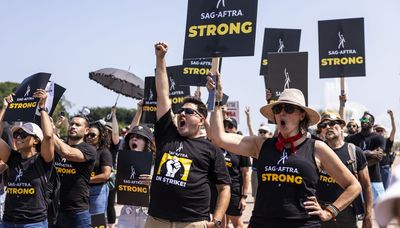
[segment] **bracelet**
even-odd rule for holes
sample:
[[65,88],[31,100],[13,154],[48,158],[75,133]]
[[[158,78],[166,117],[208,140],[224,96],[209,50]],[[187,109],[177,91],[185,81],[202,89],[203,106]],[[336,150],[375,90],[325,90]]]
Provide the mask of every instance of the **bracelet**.
[[340,212],[338,208],[332,204],[328,204],[328,206],[324,209],[326,210],[330,213],[332,214],[334,220],[336,218],[339,213]]
[[223,106],[222,101],[215,101],[215,106]]
[[242,193],[241,198],[247,199],[248,195],[247,194],[243,194]]
[[48,112],[48,110],[45,106],[44,108],[40,107],[38,110],[39,113],[42,111]]

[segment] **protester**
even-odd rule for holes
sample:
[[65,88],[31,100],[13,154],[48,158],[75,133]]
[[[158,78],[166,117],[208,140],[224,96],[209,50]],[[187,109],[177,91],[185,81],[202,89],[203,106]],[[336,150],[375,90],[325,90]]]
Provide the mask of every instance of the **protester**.
[[90,192],[89,211],[91,215],[98,214],[105,214],[107,205],[109,190],[107,182],[110,177],[112,165],[112,157],[110,151],[108,150],[110,143],[110,139],[106,130],[102,123],[98,121],[90,124],[89,131],[85,138],[85,141],[95,147],[97,150],[94,166],[90,179]]
[[400,166],[395,168],[392,176],[391,183],[386,191],[382,194],[377,203],[375,207],[375,215],[377,223],[381,227],[386,227],[394,217],[397,221],[397,225],[400,224]]
[[[362,187],[364,203],[363,206],[361,198],[356,198],[354,202],[339,213],[335,220],[323,222],[321,227],[327,228],[342,227],[340,228],[353,227],[357,227],[357,215],[363,213],[363,228],[372,227],[371,219],[373,202],[371,186],[367,166],[367,160],[361,149],[352,144],[346,143],[344,140],[344,130],[345,122],[338,113],[330,112],[324,112],[322,115],[321,122],[318,124],[322,135],[328,145],[353,174],[357,177]],[[323,169],[320,174],[320,178],[317,190],[317,199],[321,205],[327,205],[331,204],[342,194],[343,190]],[[361,209],[365,208],[364,212],[356,210]]]
[[[3,212],[4,212],[5,191],[6,172],[5,172],[8,168],[7,164],[3,161],[0,160],[0,221],[2,221]],[[0,133],[1,139],[3,139],[11,149],[14,149],[13,139],[12,134],[9,123],[6,121],[0,121]],[[4,116],[4,113],[2,114],[1,112],[6,112],[6,109],[2,109],[0,110],[0,115]]]
[[[166,43],[157,43],[155,47],[156,59],[156,75],[157,105],[155,129],[156,153],[155,172],[151,183],[149,213],[145,228],[172,227],[221,227],[221,221],[224,215],[230,199],[230,179],[224,162],[223,153],[200,135],[200,130],[206,121],[207,113],[206,107],[200,100],[190,97],[184,99],[182,108],[177,113],[177,127],[173,122],[172,118],[171,103],[169,96],[169,85],[166,67],[165,55],[168,47]],[[213,221],[209,223],[210,197],[210,185],[212,181],[217,185],[218,194],[217,204],[213,216]]]
[[377,134],[373,131],[373,127],[375,119],[373,115],[368,112],[364,112],[363,116],[360,118],[361,126],[361,132],[355,134],[346,138],[346,141],[354,144],[362,149],[367,159],[368,163],[368,168],[370,179],[372,186],[374,204],[375,204],[380,195],[384,192],[384,189],[381,176],[380,171],[379,161],[383,159],[383,148],[385,148],[385,140],[382,136]]
[[[320,227],[320,221],[327,221],[336,217],[338,213],[347,207],[362,190],[357,180],[328,146],[323,142],[305,137],[307,128],[319,122],[320,118],[319,114],[312,109],[305,106],[304,96],[300,90],[294,89],[285,89],[276,102],[263,106],[259,111],[269,120],[277,124],[279,135],[270,139],[266,139],[260,136],[243,136],[225,133],[222,126],[222,117],[220,107],[216,106],[211,118],[210,126],[213,143],[231,152],[246,156],[251,156],[258,159],[258,179],[259,183],[256,201],[250,223],[250,227],[254,228],[265,227]],[[319,176],[318,171],[322,168],[342,186],[344,191],[333,203],[322,209],[318,203],[315,195]],[[222,99],[221,82],[219,75],[217,75],[218,81],[217,103]],[[215,84],[209,76],[208,87],[215,88]]]
[[[245,209],[247,204],[246,201],[248,195],[250,195],[250,171],[249,167],[251,166],[250,158],[245,156],[237,155],[223,149],[224,159],[225,157],[225,163],[232,181],[231,185],[231,196],[228,208],[226,212],[226,218],[223,222],[223,226],[229,224],[229,221],[232,221],[233,227],[238,228],[244,227],[242,216],[242,214]],[[227,133],[235,134],[239,134],[237,127],[237,121],[232,118],[224,119],[224,128]]]
[[60,210],[57,221],[56,227],[89,227],[91,223],[91,217],[89,211],[89,183],[91,172],[93,169],[97,152],[93,146],[85,142],[84,139],[89,130],[89,123],[85,116],[75,116],[71,118],[68,130],[68,138],[65,144],[61,139],[54,135],[55,148],[57,153],[55,157],[55,164],[61,181],[60,198]]
[[353,119],[349,120],[346,126],[347,132],[347,137],[348,137],[355,134],[359,132],[359,126],[357,122]]
[[[16,147],[16,151],[11,148],[3,139],[0,139],[0,159],[8,165],[9,169],[8,176],[6,180],[7,189],[2,227],[6,228],[11,227],[48,227],[47,214],[47,203],[48,197],[45,191],[48,177],[50,176],[51,169],[53,165],[54,154],[53,131],[48,113],[45,106],[47,95],[43,89],[38,89],[32,96],[40,99],[38,103],[42,131],[40,127],[34,123],[28,122],[16,127],[12,129]],[[0,113],[0,122],[3,122],[5,112],[9,104],[13,103],[13,96],[10,95],[3,99],[3,107]]]
[[[396,130],[396,126],[393,114],[394,113],[390,110],[386,111],[389,115],[391,122],[391,129],[390,134],[388,138],[386,138],[386,142],[384,150],[384,155],[381,161],[379,162],[380,166],[380,171],[383,185],[385,189],[387,189],[389,182],[391,174],[391,166],[393,162],[394,159],[391,158],[395,157],[391,154],[391,149],[393,146]],[[386,137],[386,128],[381,125],[378,125],[374,126],[374,131],[378,134],[384,137]]]
[[[155,153],[155,146],[153,142],[153,136],[151,132],[147,127],[138,125],[140,126],[135,126],[129,130],[125,136],[125,140],[124,151],[134,151],[151,153]],[[131,228],[129,227],[141,228],[145,227],[145,223],[148,215],[148,208],[144,207],[129,205],[124,205],[121,210],[117,225],[118,228]],[[149,185],[151,180],[151,175],[147,175],[141,174],[139,178],[144,184]]]

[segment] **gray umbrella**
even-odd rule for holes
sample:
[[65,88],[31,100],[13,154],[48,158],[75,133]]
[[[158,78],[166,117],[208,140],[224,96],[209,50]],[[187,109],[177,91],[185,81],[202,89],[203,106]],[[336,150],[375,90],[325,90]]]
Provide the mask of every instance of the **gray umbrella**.
[[126,96],[138,99],[142,99],[144,94],[144,81],[140,78],[132,73],[128,71],[112,68],[104,68],[99,70],[89,73],[89,78],[93,80],[107,88],[112,90],[119,94],[122,94]]

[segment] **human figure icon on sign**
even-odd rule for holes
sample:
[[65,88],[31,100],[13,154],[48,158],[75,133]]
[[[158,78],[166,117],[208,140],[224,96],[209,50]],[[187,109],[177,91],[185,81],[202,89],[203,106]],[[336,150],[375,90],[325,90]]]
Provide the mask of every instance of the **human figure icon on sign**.
[[284,89],[286,89],[290,88],[290,84],[291,80],[290,81],[289,73],[285,67],[284,71],[285,79]]
[[338,32],[339,42],[338,49],[343,48],[344,48],[344,44],[346,41],[344,38],[343,34],[340,33],[340,31]]
[[135,179],[135,176],[136,172],[134,167],[132,166],[131,165],[131,170],[130,179]]
[[173,79],[171,78],[173,77],[169,77],[170,83],[170,91],[174,91],[175,89],[175,85],[176,85]]
[[218,9],[220,4],[222,4],[223,7],[225,7],[225,0],[218,0],[216,8]]
[[24,97],[29,96],[30,90],[30,85],[28,85],[27,88],[26,93],[25,91]]
[[285,46],[284,47],[284,43],[282,39],[280,37],[279,39],[279,47],[277,51],[278,53],[282,53]]

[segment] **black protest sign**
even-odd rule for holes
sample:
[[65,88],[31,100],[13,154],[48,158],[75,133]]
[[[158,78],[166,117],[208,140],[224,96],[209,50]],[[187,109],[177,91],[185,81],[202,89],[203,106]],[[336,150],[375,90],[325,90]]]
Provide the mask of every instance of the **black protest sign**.
[[364,18],[354,18],[352,19],[345,19],[321,21],[318,22],[319,43],[319,60],[320,78],[350,77],[359,76],[365,76],[366,72],[365,67],[365,51],[364,28]]
[[[199,86],[205,86],[207,81],[207,76],[208,76],[211,69],[212,63],[212,59],[210,58],[203,58],[199,59],[195,59],[185,60],[184,59],[181,71],[183,73],[179,75],[178,80],[180,85]],[[221,71],[222,59],[220,59],[219,69],[219,73]]]
[[13,103],[9,104],[4,117],[4,121],[18,121],[33,122],[35,118],[35,114],[37,106],[39,99],[33,97],[33,93],[38,89],[45,89],[51,74],[47,73],[41,73],[37,73],[23,80],[23,81],[16,90]]
[[91,217],[91,227],[94,228],[106,228],[107,226],[105,215],[104,213],[100,214],[92,214]]
[[184,98],[188,96],[190,96],[190,86],[184,85],[178,85],[177,81],[180,76],[180,72],[182,72],[178,69],[182,69],[180,65],[175,67],[169,67],[167,68],[167,72],[169,83],[169,97],[171,100],[172,107],[172,111],[175,113],[177,111],[182,107]]
[[144,123],[153,124],[156,122],[157,96],[155,82],[155,78],[156,77],[153,76],[149,77],[145,77],[145,82],[143,107],[142,109],[143,111],[141,119],[141,123]]
[[288,52],[286,53],[269,53],[268,56],[269,61],[268,68],[268,76],[265,77],[266,87],[270,89],[272,93],[272,100],[277,100],[284,89],[289,88],[294,88],[298,89],[302,91],[305,97],[306,103],[308,102],[308,52]]
[[[64,93],[66,89],[63,87],[51,81],[49,82],[48,82],[45,89],[47,94],[46,104],[45,105],[47,110],[49,110],[49,116],[52,116],[55,109],[59,101]],[[38,116],[40,116],[40,114],[37,109],[36,114]]]
[[249,56],[254,55],[254,50],[256,30],[257,10],[257,0],[221,0],[209,1],[189,0],[188,5],[184,51],[183,59],[211,57]]
[[150,176],[151,167],[153,154],[150,152],[141,152],[125,150],[123,151],[119,151],[118,155],[117,172],[116,178],[117,196],[117,203],[119,204],[141,206],[147,207],[149,203],[149,187],[144,181],[139,179],[139,176]]
[[264,33],[263,49],[262,54],[261,64],[260,71],[260,75],[267,75],[268,60],[267,57],[268,52],[279,52],[277,53],[286,52],[297,52],[299,51],[301,31],[300,29],[292,29],[270,28],[265,28]]

